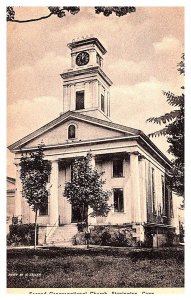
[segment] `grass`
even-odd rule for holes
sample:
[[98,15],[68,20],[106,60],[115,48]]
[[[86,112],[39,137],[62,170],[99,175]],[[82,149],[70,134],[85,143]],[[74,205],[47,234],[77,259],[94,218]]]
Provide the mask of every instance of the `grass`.
[[183,249],[178,249],[144,250],[113,249],[109,248],[101,249],[90,248],[89,250],[83,249],[74,249],[58,248],[42,249],[42,248],[35,251],[31,249],[12,249],[8,250],[7,259],[7,286],[11,288],[15,287],[20,288],[96,288],[147,287],[156,287],[160,288],[184,287],[184,257]]

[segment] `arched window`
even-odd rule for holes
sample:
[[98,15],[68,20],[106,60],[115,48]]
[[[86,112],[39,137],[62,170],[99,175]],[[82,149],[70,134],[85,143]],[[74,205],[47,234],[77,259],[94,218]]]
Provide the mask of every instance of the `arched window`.
[[75,125],[70,125],[68,128],[68,139],[74,139],[76,137],[75,130]]

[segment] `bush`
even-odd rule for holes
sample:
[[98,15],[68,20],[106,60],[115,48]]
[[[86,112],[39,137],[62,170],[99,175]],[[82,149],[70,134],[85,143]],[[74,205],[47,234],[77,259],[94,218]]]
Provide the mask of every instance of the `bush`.
[[77,227],[79,232],[84,232],[87,227],[87,224],[84,222],[80,222],[82,223],[77,223]]
[[[10,246],[10,245],[14,246],[27,245],[34,245],[35,235],[35,224],[31,224],[24,224],[10,225],[10,232],[7,236],[7,245]],[[38,226],[37,228],[37,241],[38,239]]]
[[132,233],[129,228],[122,228],[124,229],[119,229],[112,234],[111,236],[110,245],[120,247],[132,247],[137,246],[137,243],[135,238],[133,238]]
[[[89,242],[89,244],[95,245],[112,246],[122,247],[125,246],[132,247],[137,246],[137,243],[135,238],[133,238],[132,233],[133,232],[131,227],[125,226],[98,226],[100,225],[92,227]],[[86,242],[85,233],[79,232],[75,237],[75,243],[78,244],[85,244]]]
[[166,235],[167,239],[167,246],[173,246],[173,244],[175,237],[175,233],[172,231],[167,231]]
[[111,234],[107,231],[103,231],[101,234],[101,238],[100,236],[101,240],[101,245],[110,245],[111,243]]

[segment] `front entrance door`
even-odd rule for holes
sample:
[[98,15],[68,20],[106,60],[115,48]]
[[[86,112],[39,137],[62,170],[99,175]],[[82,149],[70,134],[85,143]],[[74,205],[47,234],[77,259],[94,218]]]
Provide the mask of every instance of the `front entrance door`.
[[79,208],[72,207],[72,223],[77,223],[82,221],[81,216],[81,214]]
[[87,207],[85,208],[83,213],[82,214],[83,209],[77,208],[72,206],[72,221],[70,222],[74,223],[78,223],[78,222],[80,223],[84,221],[85,221],[85,220],[87,217],[88,213],[88,209]]

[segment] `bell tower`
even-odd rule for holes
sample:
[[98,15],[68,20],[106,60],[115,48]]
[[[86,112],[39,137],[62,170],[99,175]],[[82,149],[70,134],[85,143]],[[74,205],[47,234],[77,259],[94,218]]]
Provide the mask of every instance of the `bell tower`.
[[112,82],[103,71],[103,57],[106,53],[106,50],[98,39],[94,37],[89,37],[78,40],[74,40],[70,43],[68,45],[71,51],[71,69],[64,72],[61,76],[63,80],[63,112],[70,111],[76,111],[98,118],[109,120],[110,112],[110,93],[109,89],[112,84]]

